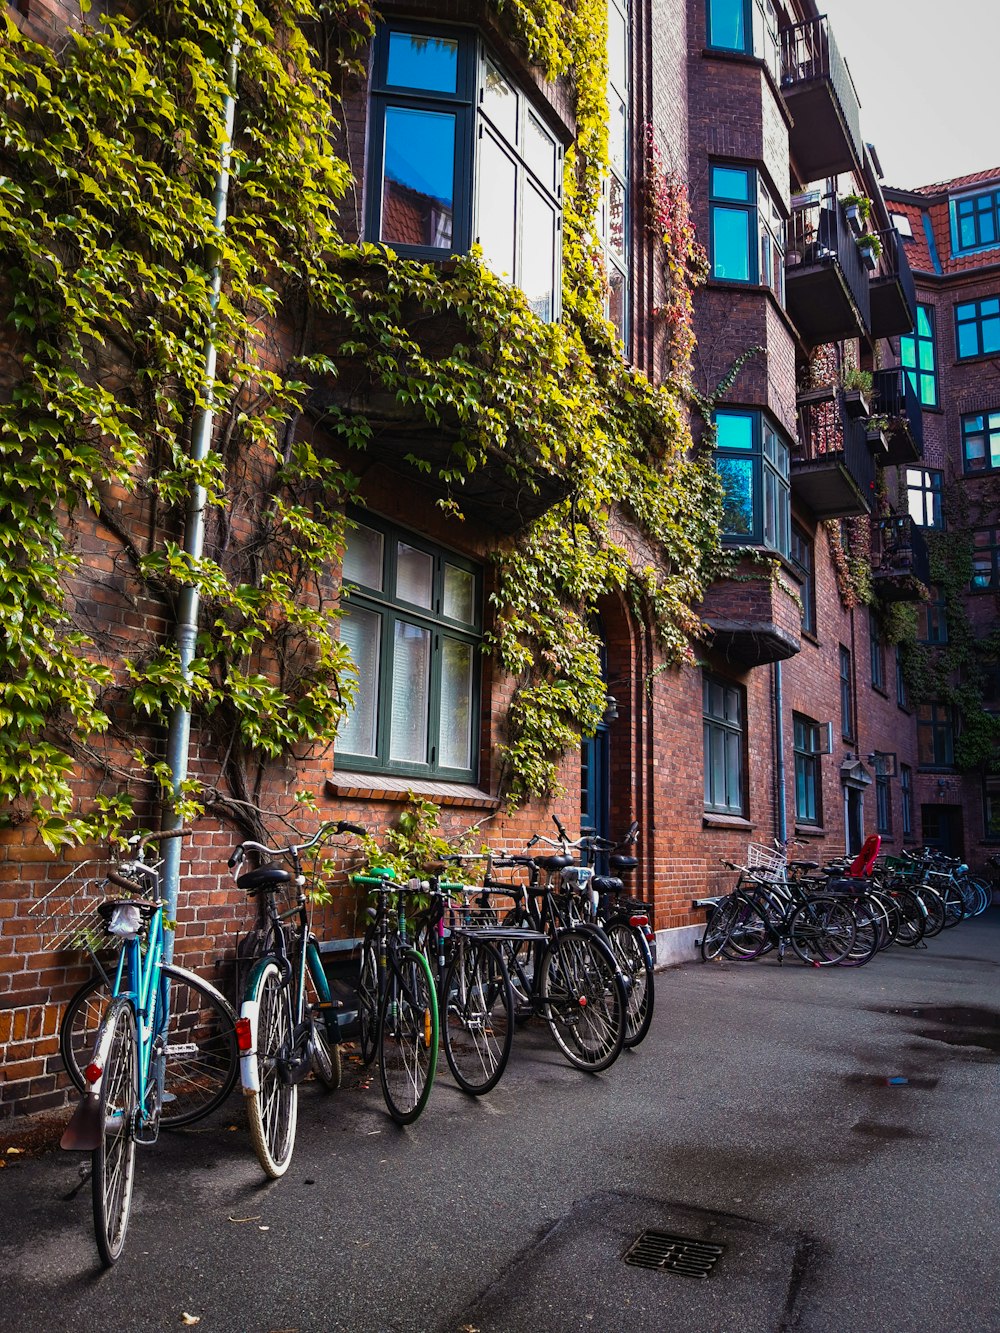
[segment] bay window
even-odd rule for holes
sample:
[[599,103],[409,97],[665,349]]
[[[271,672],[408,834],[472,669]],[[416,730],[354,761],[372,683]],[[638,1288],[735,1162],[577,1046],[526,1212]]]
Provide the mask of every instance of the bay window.
[[366,237],[390,246],[406,257],[441,259],[480,244],[485,266],[522,290],[532,310],[544,321],[558,319],[561,260],[562,148],[540,112],[469,29],[433,29],[401,21],[377,26],[373,57]]
[[763,546],[787,557],[790,551],[791,537],[789,472],[790,468],[790,447],[762,412],[756,409],[719,409],[714,415],[717,431],[715,460],[724,486],[723,536],[726,541]]

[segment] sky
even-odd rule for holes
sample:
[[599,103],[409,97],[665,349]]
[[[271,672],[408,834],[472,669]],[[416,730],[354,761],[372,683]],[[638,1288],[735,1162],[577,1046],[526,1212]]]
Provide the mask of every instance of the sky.
[[860,100],[863,138],[874,145],[884,172],[883,186],[913,188],[1000,166],[1000,118],[997,114],[996,88],[1000,78],[1000,0],[819,0],[818,9],[828,15],[839,49],[849,65]]

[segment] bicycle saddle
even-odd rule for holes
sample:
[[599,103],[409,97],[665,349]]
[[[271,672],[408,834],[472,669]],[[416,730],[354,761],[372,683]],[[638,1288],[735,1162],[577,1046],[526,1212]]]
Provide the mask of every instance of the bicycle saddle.
[[623,890],[623,883],[621,879],[613,876],[595,876],[590,882],[590,887],[599,893],[617,894]]
[[613,872],[628,872],[634,870],[638,864],[638,859],[634,856],[619,854],[614,854],[608,857],[608,863]]
[[250,871],[238,877],[236,885],[250,895],[254,895],[263,892],[275,892],[283,885],[292,881],[293,876],[288,870],[276,865],[267,865]]
[[554,872],[575,864],[574,860],[571,856],[557,855],[536,857],[532,859],[539,868],[549,872]]

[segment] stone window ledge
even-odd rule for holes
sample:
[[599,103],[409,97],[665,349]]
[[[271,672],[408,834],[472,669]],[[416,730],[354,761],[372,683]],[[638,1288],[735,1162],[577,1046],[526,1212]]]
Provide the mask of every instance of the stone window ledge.
[[501,801],[487,792],[472,785],[445,781],[410,778],[393,775],[349,772],[336,772],[325,784],[325,794],[332,798],[396,802],[405,802],[409,793],[429,799],[442,806],[461,807],[492,810],[499,808]]

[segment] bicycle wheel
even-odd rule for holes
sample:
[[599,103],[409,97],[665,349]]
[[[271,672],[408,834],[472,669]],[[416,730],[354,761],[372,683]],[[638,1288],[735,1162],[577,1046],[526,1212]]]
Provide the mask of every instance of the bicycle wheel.
[[[500,942],[501,954],[509,976],[514,1000],[516,1021],[523,1023],[534,1013],[533,998],[535,969],[537,962],[537,943],[529,940],[512,939]],[[501,926],[506,928],[535,930],[536,926],[526,909],[516,907],[509,910],[501,919]]]
[[[190,1124],[214,1111],[231,1093],[239,1072],[234,1010],[216,988],[185,968],[172,964],[161,965],[161,1005],[165,986],[169,1016],[166,1031],[164,1095],[160,1118],[161,1127],[171,1129]],[[110,992],[99,974],[86,982],[67,1004],[60,1026],[60,1053],[69,1078],[81,1093],[86,1087],[82,1071],[89,1062],[100,1023],[109,1006]]]
[[841,957],[836,960],[839,966],[859,967],[869,963],[879,950],[881,937],[880,919],[868,901],[860,899],[852,903],[855,920],[855,937],[850,949]]
[[945,910],[944,928],[952,928],[961,922],[968,914],[966,900],[958,884],[954,882],[948,882],[940,890]]
[[926,885],[921,885],[913,891],[922,903],[926,912],[926,918],[924,934],[925,938],[932,938],[939,934],[945,928],[946,914],[944,900],[938,892]]
[[649,946],[640,928],[631,925],[626,918],[613,918],[603,928],[610,945],[615,954],[627,983],[626,1031],[624,1041],[625,1047],[630,1049],[639,1045],[649,1031],[654,1009],[654,973]]
[[439,1017],[433,981],[426,958],[415,949],[408,947],[391,957],[386,987],[379,1014],[378,1041],[380,1080],[387,1107],[393,1119],[400,1124],[410,1124],[420,1115],[429,1097],[435,1074],[439,1039]]
[[374,935],[370,930],[365,936],[362,946],[357,996],[360,1057],[364,1065],[370,1064],[375,1055],[377,1047],[379,1005],[378,964]]
[[513,1038],[513,1002],[510,981],[500,954],[491,942],[459,935],[454,937],[454,951],[445,971],[441,991],[441,1014],[445,1055],[452,1074],[461,1089],[472,1095],[486,1094],[499,1081],[508,1060]]
[[709,910],[700,945],[702,961],[712,961],[722,956],[724,946],[737,913],[739,902],[730,894]]
[[855,917],[851,908],[842,898],[809,898],[796,908],[789,921],[789,938],[794,952],[805,963],[816,966],[823,966],[838,962],[847,955],[853,945],[856,933]]
[[598,1072],[610,1066],[621,1052],[625,1036],[627,1000],[624,983],[617,962],[609,947],[589,933],[570,927],[549,942],[541,961],[540,994],[542,1010],[558,1048],[572,1065],[590,1072]]
[[242,1009],[242,1016],[252,1018],[256,1012],[256,1054],[254,1069],[256,1087],[247,1087],[244,1075],[245,1102],[254,1150],[266,1175],[273,1179],[280,1178],[288,1168],[293,1152],[297,1120],[298,1086],[287,1080],[286,1065],[292,1053],[293,1035],[286,988],[283,984],[281,971],[274,960],[268,959],[259,966],[252,977]]
[[105,1266],[114,1265],[123,1250],[130,1212],[135,1170],[138,1051],[134,1012],[129,1000],[120,996],[109,1005],[98,1056],[103,1064],[98,1104],[98,1123],[103,1126],[102,1137],[92,1155],[92,1189],[95,1230],[98,1249]]
[[892,896],[899,910],[899,926],[895,942],[904,947],[915,947],[924,939],[927,916],[926,909],[922,901],[912,890],[906,889],[892,890]]
[[339,1029],[329,987],[317,945],[311,938],[307,943],[306,1004],[312,1026],[311,1037],[311,1061],[313,1071],[326,1090],[333,1091],[340,1087],[342,1080],[342,1053],[338,1039]]

